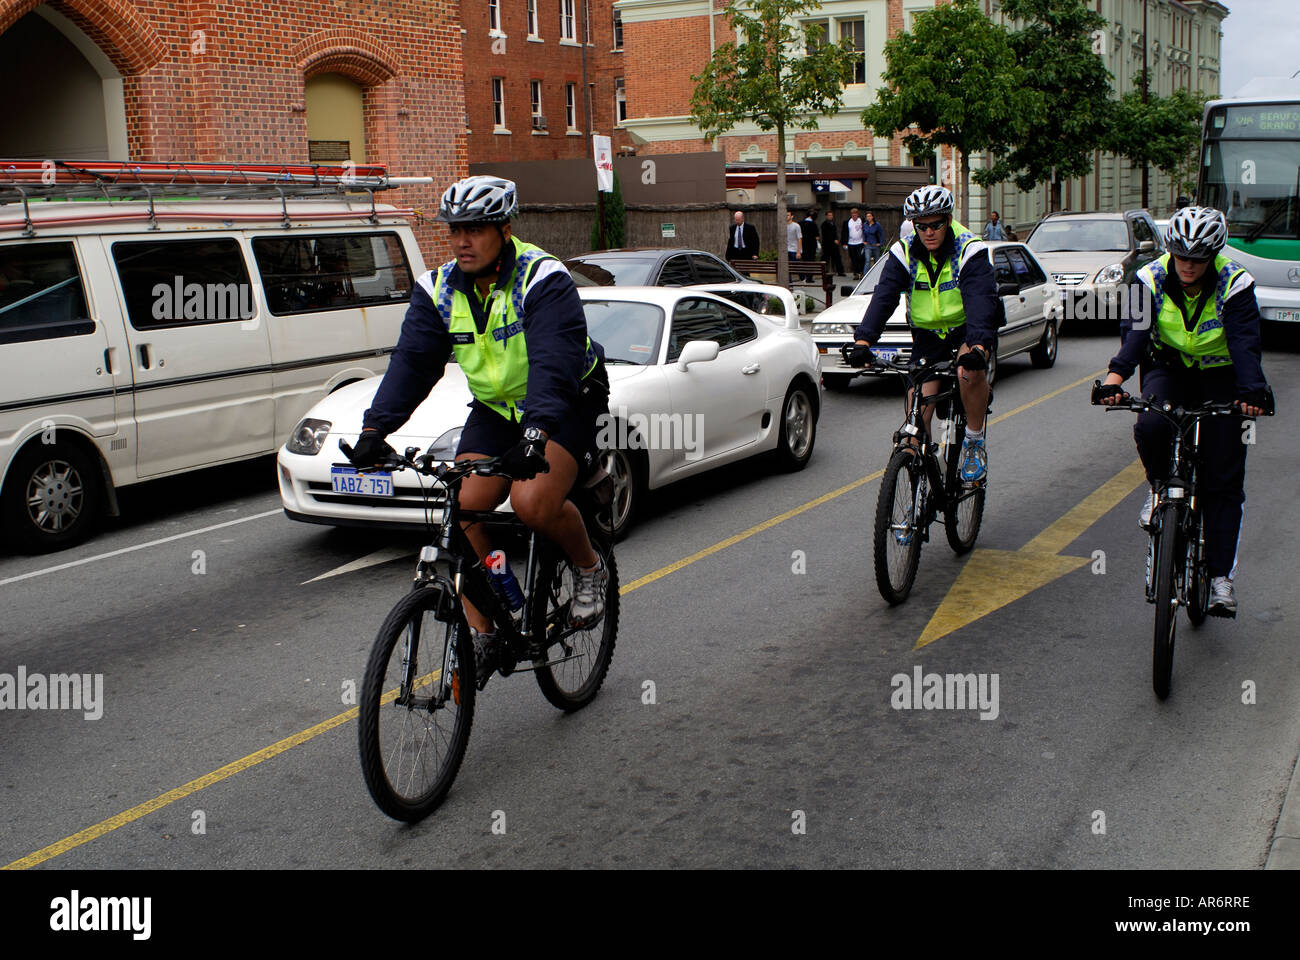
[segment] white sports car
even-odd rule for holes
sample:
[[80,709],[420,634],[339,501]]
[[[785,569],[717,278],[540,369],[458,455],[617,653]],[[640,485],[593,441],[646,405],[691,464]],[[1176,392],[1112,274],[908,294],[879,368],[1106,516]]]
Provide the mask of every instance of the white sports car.
[[[772,450],[787,469],[800,470],[812,456],[821,401],[820,361],[811,337],[800,329],[792,295],[783,288],[751,284],[727,284],[702,287],[581,287],[590,336],[604,347],[611,384],[609,415],[597,435],[603,463],[616,482],[613,518],[616,537],[624,534],[631,525],[647,491],[737,460]],[[310,409],[278,454],[279,483],[285,514],[296,520],[337,525],[387,524],[407,529],[424,529],[426,499],[413,472],[359,474],[347,465],[337,441],[355,443],[381,378],[374,377],[339,388]],[[413,446],[452,459],[472,399],[463,374],[453,361],[427,398],[387,440],[398,452]]]

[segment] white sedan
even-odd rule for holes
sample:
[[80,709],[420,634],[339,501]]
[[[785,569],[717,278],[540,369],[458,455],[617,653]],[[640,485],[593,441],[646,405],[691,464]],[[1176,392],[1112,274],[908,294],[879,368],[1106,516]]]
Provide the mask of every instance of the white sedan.
[[[997,363],[1026,351],[1035,367],[1050,368],[1056,359],[1061,314],[1057,306],[1058,289],[1031,251],[1021,242],[996,241],[985,243],[995,271],[998,292],[1006,312],[1007,322],[999,331],[998,350],[989,370],[990,383],[996,378]],[[818,315],[812,325],[812,334],[823,359],[825,387],[843,389],[861,370],[845,365],[839,348],[854,340],[853,331],[864,315],[887,259],[883,256],[847,296]],[[906,315],[906,298],[902,296],[873,352],[890,359],[908,361],[913,342]]]
[[[700,287],[581,287],[590,336],[604,347],[611,384],[609,411],[597,437],[603,465],[616,482],[613,518],[616,537],[628,531],[648,490],[757,454],[771,451],[786,469],[800,470],[812,456],[821,401],[819,356],[810,335],[800,330],[793,298],[784,288],[747,284]],[[424,530],[426,501],[414,472],[359,475],[348,466],[337,445],[340,439],[354,445],[381,378],[375,377],[345,385],[313,406],[278,453],[279,484],[285,513],[294,520],[337,525],[387,524],[407,529]],[[387,440],[398,452],[413,446],[451,460],[472,398],[463,373],[453,361],[427,398]]]

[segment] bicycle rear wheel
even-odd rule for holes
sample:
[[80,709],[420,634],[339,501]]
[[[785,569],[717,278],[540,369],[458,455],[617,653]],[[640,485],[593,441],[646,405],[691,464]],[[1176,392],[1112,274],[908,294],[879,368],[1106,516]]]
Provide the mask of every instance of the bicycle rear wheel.
[[947,495],[945,510],[945,533],[951,549],[959,556],[969,552],[973,547],[981,527],[985,498],[985,488],[984,484],[971,488],[965,487],[960,480],[959,471],[962,445],[967,422],[964,412],[958,411],[952,420],[952,435],[949,439],[944,457],[945,469],[945,488]]
[[880,594],[891,605],[898,605],[905,601],[913,585],[919,563],[921,547],[925,474],[919,455],[912,450],[901,449],[894,452],[882,478],[875,518],[873,541],[875,574]]
[[1177,616],[1177,575],[1183,560],[1179,550],[1179,517],[1174,509],[1164,511],[1160,518],[1161,525],[1157,540],[1155,569],[1156,595],[1153,641],[1152,680],[1154,693],[1161,700],[1166,699],[1170,691]]
[[1203,519],[1198,509],[1193,516],[1191,527],[1187,537],[1185,574],[1187,587],[1187,612],[1189,620],[1194,627],[1200,627],[1205,621],[1208,610],[1210,587],[1210,580],[1205,563],[1202,536]]
[[543,637],[547,664],[536,669],[535,674],[541,692],[552,705],[569,713],[582,708],[596,697],[609,669],[616,640],[619,614],[619,584],[617,566],[611,543],[606,537],[592,533],[592,546],[601,556],[608,572],[604,616],[595,626],[585,630],[569,628],[567,620],[574,593],[575,571],[561,553],[549,551],[539,567],[531,629],[533,637]]
[[[463,760],[472,724],[475,693],[473,644],[457,598],[445,598],[442,586],[417,587],[396,605],[385,620],[372,647],[359,700],[359,747],[364,778],[371,796],[382,811],[395,819],[414,822],[428,815],[443,801]],[[451,620],[438,618],[438,609],[455,610]]]

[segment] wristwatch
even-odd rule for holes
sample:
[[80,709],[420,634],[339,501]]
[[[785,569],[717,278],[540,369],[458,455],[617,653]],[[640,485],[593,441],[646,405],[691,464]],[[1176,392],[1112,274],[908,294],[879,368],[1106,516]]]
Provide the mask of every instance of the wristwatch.
[[531,442],[543,442],[547,439],[545,433],[539,428],[535,426],[530,426],[524,429],[522,436],[524,440]]

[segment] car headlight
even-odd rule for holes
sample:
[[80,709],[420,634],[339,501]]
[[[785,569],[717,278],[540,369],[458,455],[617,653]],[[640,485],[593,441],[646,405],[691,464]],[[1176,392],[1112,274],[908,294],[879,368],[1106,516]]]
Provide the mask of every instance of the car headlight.
[[812,326],[812,335],[843,335],[852,336],[855,329],[853,325],[845,323],[814,323]]
[[437,460],[450,461],[454,459],[464,427],[461,425],[447,431],[437,438],[429,449],[429,453]]
[[332,425],[330,421],[317,420],[308,418],[303,420],[295,427],[286,444],[287,451],[295,454],[313,456],[319,453],[325,440],[328,436]]
[[1118,262],[1105,267],[1096,275],[1095,282],[1100,283],[1118,283],[1123,279],[1124,273],[1124,266]]

